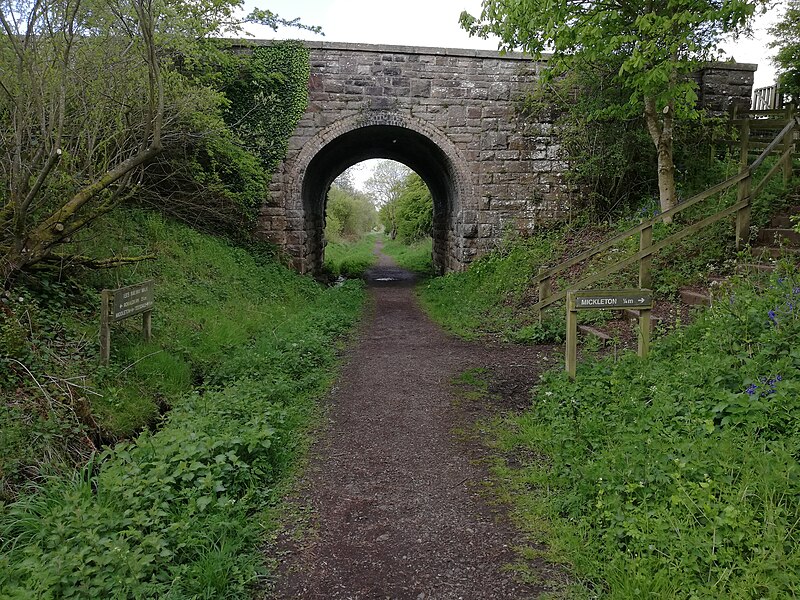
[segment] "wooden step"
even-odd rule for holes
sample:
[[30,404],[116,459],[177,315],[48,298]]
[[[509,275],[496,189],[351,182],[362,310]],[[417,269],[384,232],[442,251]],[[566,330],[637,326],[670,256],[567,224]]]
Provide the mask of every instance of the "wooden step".
[[[640,317],[640,311],[635,309],[622,309],[622,315],[625,320],[631,321],[637,324]],[[650,323],[650,327],[651,331],[655,330],[658,326],[662,324],[663,319],[656,317],[651,316]]]
[[708,295],[694,290],[684,289],[680,289],[680,295],[681,301],[685,304],[692,306],[711,306],[711,297]]
[[772,228],[780,228],[785,229],[792,228],[794,224],[791,219],[791,215],[800,215],[800,205],[796,206],[793,206],[772,217],[770,224]]
[[796,247],[800,246],[800,233],[792,229],[782,228],[767,228],[759,230],[757,238],[758,243],[768,246],[782,245]]
[[752,253],[753,257],[761,259],[777,259],[790,256],[795,256],[800,258],[800,248],[788,247],[757,246],[752,248]]
[[592,335],[600,339],[602,347],[606,347],[611,340],[612,339],[610,335],[603,331],[588,325],[578,325],[578,330],[589,335]]
[[759,272],[764,273],[773,272],[775,269],[775,264],[770,263],[757,262],[759,263],[742,263],[737,265],[737,269],[744,273],[753,272]]

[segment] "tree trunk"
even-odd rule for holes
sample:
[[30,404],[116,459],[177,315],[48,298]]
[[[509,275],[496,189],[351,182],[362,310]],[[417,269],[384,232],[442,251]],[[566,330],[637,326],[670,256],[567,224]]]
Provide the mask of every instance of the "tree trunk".
[[[669,102],[660,114],[656,109],[655,100],[651,97],[645,97],[645,117],[648,130],[657,152],[657,166],[660,208],[662,213],[676,206],[675,169],[673,159],[673,124],[674,102]],[[667,224],[672,222],[672,217],[662,219]]]

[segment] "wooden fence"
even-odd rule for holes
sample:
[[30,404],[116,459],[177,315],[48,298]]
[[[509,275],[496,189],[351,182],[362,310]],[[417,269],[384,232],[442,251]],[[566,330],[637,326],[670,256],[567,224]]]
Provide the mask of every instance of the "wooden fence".
[[[639,262],[639,288],[652,288],[651,264],[653,255],[706,227],[735,214],[736,247],[741,249],[749,240],[751,202],[777,173],[781,172],[785,182],[791,178],[795,141],[800,131],[800,121],[791,108],[783,110],[751,111],[737,115],[733,123],[739,130],[741,168],[739,173],[664,212],[629,229],[572,258],[568,259],[553,267],[542,266],[533,282],[538,285],[539,301],[532,307],[540,316],[543,309],[565,298],[569,291],[582,290],[606,277]],[[653,227],[656,223],[672,217],[687,209],[726,191],[735,186],[737,190],[736,202],[695,223],[689,225],[658,242],[653,243]],[[639,251],[609,265],[597,272],[565,285],[557,292],[553,292],[553,282],[557,275],[634,236],[639,238]],[[774,154],[780,157],[763,178],[753,186],[754,174],[768,156]],[[763,142],[753,133],[780,130],[767,142]],[[752,149],[761,150],[756,159],[748,162]]]

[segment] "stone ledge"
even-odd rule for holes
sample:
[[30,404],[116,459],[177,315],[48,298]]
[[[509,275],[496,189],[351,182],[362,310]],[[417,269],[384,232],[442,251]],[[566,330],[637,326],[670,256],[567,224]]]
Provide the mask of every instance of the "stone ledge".
[[[312,40],[295,40],[312,50],[357,51],[375,53],[395,53],[454,57],[485,58],[492,58],[504,60],[531,61],[531,56],[521,52],[506,52],[491,50],[469,49],[397,45],[318,41]],[[233,47],[262,46],[267,46],[282,40],[262,39],[242,39],[240,44],[233,42]],[[543,55],[542,59],[546,60],[549,55]]]

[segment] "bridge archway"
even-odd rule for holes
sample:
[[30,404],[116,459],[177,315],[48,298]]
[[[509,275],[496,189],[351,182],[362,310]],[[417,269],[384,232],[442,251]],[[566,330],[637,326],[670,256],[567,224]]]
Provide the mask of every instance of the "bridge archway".
[[417,173],[427,185],[433,197],[433,263],[437,273],[463,268],[464,213],[474,202],[465,161],[443,133],[428,124],[415,119],[389,113],[373,114],[344,119],[329,126],[305,147],[298,158],[292,179],[292,196],[296,204],[294,214],[302,220],[302,258],[300,266],[302,271],[315,273],[321,271],[324,249],[324,231],[327,194],[333,181],[349,167],[364,160],[379,158],[401,162]]

